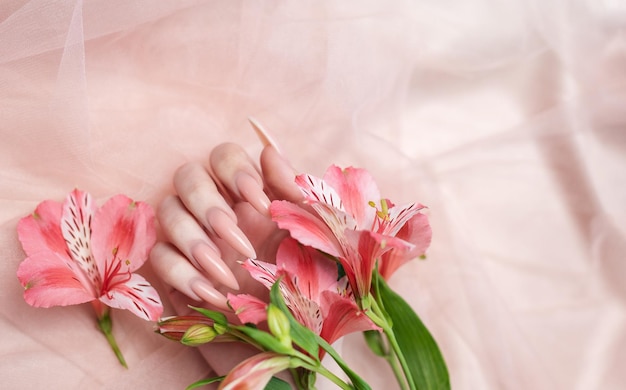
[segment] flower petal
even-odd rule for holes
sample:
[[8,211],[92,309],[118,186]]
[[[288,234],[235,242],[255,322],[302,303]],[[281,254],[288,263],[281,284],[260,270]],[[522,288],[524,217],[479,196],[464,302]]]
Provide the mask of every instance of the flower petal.
[[360,297],[368,295],[371,285],[372,274],[377,261],[387,252],[393,249],[401,250],[406,252],[412,249],[413,245],[405,241],[395,237],[387,236],[367,230],[353,231],[347,230],[345,234],[349,242],[349,246],[347,247],[346,256],[340,257],[340,261],[344,269],[352,287],[354,293]]
[[383,229],[379,232],[386,235],[395,236],[403,228],[405,224],[417,215],[426,207],[418,203],[414,203],[407,205],[390,207],[387,221],[382,223]]
[[322,304],[324,319],[322,331],[320,336],[330,344],[337,340],[345,335],[355,332],[361,332],[367,330],[380,330],[358,307],[354,301],[331,291],[326,291],[322,293]]
[[320,334],[322,329],[323,323],[322,311],[318,302],[309,299],[288,280],[286,280],[284,284],[283,295],[287,305],[297,321],[315,333]]
[[338,256],[341,252],[341,248],[338,243],[334,233],[321,220],[299,206],[295,204],[285,201],[273,201],[270,207],[270,211],[272,216],[272,220],[276,222],[280,228],[288,230],[293,238],[305,245],[311,246],[333,256]]
[[52,251],[61,254],[66,254],[67,247],[61,231],[60,224],[63,208],[62,203],[48,200],[39,204],[34,213],[21,219],[18,224],[17,230],[19,239],[25,252],[29,256],[41,251]]
[[273,352],[262,352],[245,360],[232,369],[226,377],[221,383],[219,387],[220,390],[253,390],[255,389],[262,390],[271,379],[273,375],[290,367],[290,362],[291,358],[289,356],[277,354]]
[[237,316],[242,323],[249,323],[258,324],[267,319],[267,303],[256,297],[249,294],[240,294],[236,295],[228,293],[228,300],[229,304],[233,309]]
[[[342,199],[335,189],[323,180],[314,176],[307,174],[301,174],[296,177],[295,182],[299,187],[304,196],[306,201],[314,203],[323,203],[341,211],[345,211],[343,204]],[[334,167],[340,169],[332,165],[330,169]]]
[[293,276],[293,280],[299,290],[309,299],[319,302],[319,295],[321,291],[335,289],[338,277],[338,267],[335,261],[332,261],[319,251],[311,247],[301,245],[294,239],[288,237],[281,242],[276,255],[276,262],[278,267],[284,269],[288,274]]
[[368,295],[370,290],[372,275],[377,260],[384,251],[383,247],[384,245],[381,241],[381,236],[370,231],[346,231],[346,235],[351,242],[345,257],[340,258],[340,261],[343,266],[355,294],[360,297]]
[[[308,298],[311,292],[305,289],[312,286],[308,281],[304,281],[300,284],[302,278],[306,279],[316,277],[316,273],[311,273],[302,275],[289,272],[275,265],[256,260],[248,259],[243,265],[254,279],[262,283],[266,288],[271,289],[274,283],[282,277],[279,287],[286,304],[290,309],[297,321],[317,333],[321,332],[321,312],[317,303]],[[230,301],[231,306],[235,309],[239,318],[243,322],[257,323],[266,319],[265,311],[267,303],[247,295],[238,295],[235,301]],[[287,237],[281,244],[277,257],[282,262],[297,262],[302,253],[298,248],[297,241]],[[337,268],[335,267],[334,277],[336,281]],[[295,243],[295,250],[288,245]],[[328,259],[318,259],[330,263]],[[288,242],[285,248],[284,242]],[[308,246],[313,251],[318,252]]]
[[400,230],[397,235],[398,238],[415,245],[412,249],[408,250],[398,249],[394,248],[383,255],[379,264],[379,271],[384,279],[389,279],[394,272],[405,263],[418,257],[423,255],[429,246],[432,238],[432,232],[426,215],[420,213],[413,216]]
[[276,265],[257,260],[247,259],[242,265],[250,274],[252,278],[262,283],[267,289],[271,289],[272,285],[276,282],[278,278],[277,273],[277,269]]
[[363,169],[350,167],[342,169],[332,164],[328,169],[322,179],[336,191],[343,204],[344,210],[355,218],[357,226],[361,229],[371,229],[376,213],[376,209],[370,205],[370,201],[376,203],[380,201],[380,193],[373,177],[367,170]]
[[142,266],[147,259],[148,255],[156,240],[156,234],[154,224],[154,213],[151,207],[143,202],[135,202],[124,195],[116,195],[107,201],[102,207],[97,210],[92,226],[93,233],[92,240],[94,255],[99,267],[103,269],[106,262],[111,262],[115,256],[122,261],[127,269],[132,272]]
[[95,298],[81,283],[67,264],[69,260],[52,251],[40,251],[25,259],[18,267],[17,276],[25,290],[24,299],[29,305],[37,307],[67,306],[91,301]]
[[100,297],[100,301],[109,306],[115,308],[126,309],[141,318],[152,321],[157,321],[163,312],[163,307],[159,296],[156,290],[141,276],[137,274],[132,274],[130,280],[122,284],[121,283],[114,286],[102,296]]
[[342,241],[343,237],[342,234],[345,229],[353,230],[358,228],[358,225],[352,214],[345,209],[342,200],[334,189],[322,180],[310,175],[304,174],[296,177],[296,182],[305,196],[305,200],[317,213],[336,237],[340,245],[344,244]]
[[397,237],[414,245],[416,247],[410,252],[416,256],[420,256],[424,254],[430,245],[432,237],[432,232],[428,218],[425,214],[420,213],[411,218],[398,233]]
[[77,189],[69,193],[63,206],[63,213],[61,221],[61,230],[69,250],[69,254],[75,263],[78,265],[85,275],[82,279],[88,279],[87,286],[91,285],[95,295],[101,283],[101,279],[97,265],[93,257],[91,242],[91,228],[95,206],[89,193],[84,192]]
[[388,252],[383,255],[379,264],[379,272],[383,279],[388,280],[398,268],[415,258],[415,256],[411,256],[405,251],[392,250]]

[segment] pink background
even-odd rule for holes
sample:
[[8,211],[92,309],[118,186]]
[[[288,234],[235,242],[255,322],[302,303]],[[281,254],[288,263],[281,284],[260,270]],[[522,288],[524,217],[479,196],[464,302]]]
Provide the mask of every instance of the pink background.
[[[384,194],[398,202],[419,201],[429,206],[435,238],[427,260],[409,264],[393,277],[391,284],[409,300],[437,338],[448,363],[454,389],[617,389],[626,387],[626,239],[626,6],[618,1],[551,0],[503,1],[302,1],[144,1],[140,0],[28,1],[3,0],[0,6],[0,188],[0,343],[2,388],[182,388],[210,371],[196,350],[177,345],[152,333],[153,325],[124,312],[114,311],[115,333],[131,368],[122,370],[95,326],[89,306],[37,310],[26,305],[14,271],[24,256],[17,240],[16,223],[43,199],[60,200],[75,187],[90,191],[99,203],[119,192],[154,205],[171,190],[172,171],[186,161],[206,159],[212,147],[223,141],[239,142],[255,157],[261,148],[245,119],[252,115],[270,129],[298,170],[320,175],[330,163],[366,167],[375,175]],[[343,345],[344,353],[375,389],[389,388],[389,374],[376,359],[365,357],[360,337],[350,337]],[[159,286],[148,265],[139,272]]]

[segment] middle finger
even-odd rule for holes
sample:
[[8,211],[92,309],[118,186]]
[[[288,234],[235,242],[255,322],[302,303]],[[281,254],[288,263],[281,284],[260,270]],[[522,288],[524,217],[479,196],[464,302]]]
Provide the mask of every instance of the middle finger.
[[237,225],[237,218],[234,212],[219,192],[212,178],[203,166],[197,163],[190,163],[183,166],[176,171],[174,178],[174,186],[182,202],[191,213],[209,232],[223,239],[234,249],[246,257],[256,258],[256,253],[253,247],[245,235]]

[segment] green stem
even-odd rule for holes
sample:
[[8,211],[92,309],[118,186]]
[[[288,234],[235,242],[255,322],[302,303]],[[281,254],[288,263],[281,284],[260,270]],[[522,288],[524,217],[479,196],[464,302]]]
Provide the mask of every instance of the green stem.
[[103,333],[116,356],[123,367],[128,368],[128,366],[118,345],[112,333],[112,322],[108,308],[100,303],[99,301],[92,301],[98,303],[93,303],[93,306],[98,316],[98,324],[99,328]]
[[321,336],[316,335],[316,340],[320,347],[326,351],[333,359],[344,372],[348,377],[354,386],[354,388],[361,389],[371,389],[367,383],[357,374],[353,371],[350,368],[337,352],[330,344],[320,337]]
[[347,390],[354,390],[354,388],[330,371],[321,365],[317,366],[311,366],[307,364],[303,364],[302,367],[319,373],[327,378],[335,384],[341,388]]
[[[403,354],[396,340],[392,328],[388,328],[383,330],[386,335],[394,353],[393,355],[396,357],[401,366],[403,371],[410,390],[415,390],[417,389],[412,377],[409,367]],[[391,355],[390,358],[394,358]]]
[[388,354],[385,358],[390,366],[399,385],[402,390],[406,390],[407,386],[405,378],[402,370],[399,366],[395,354]]
[[402,368],[404,375],[403,375],[410,390],[415,390],[417,389],[411,374],[409,367],[403,354],[398,344],[393,331],[392,326],[389,325],[386,314],[383,311],[376,300],[372,300],[372,310],[369,316],[373,321],[374,323],[382,328],[392,349],[393,353],[389,356],[388,360],[394,373],[398,379],[399,385],[403,387],[404,381],[399,379],[396,373],[397,368],[391,362],[396,358]]

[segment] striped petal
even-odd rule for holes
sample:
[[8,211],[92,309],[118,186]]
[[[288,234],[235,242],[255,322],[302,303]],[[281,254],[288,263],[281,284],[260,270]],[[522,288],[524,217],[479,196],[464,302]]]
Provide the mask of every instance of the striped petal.
[[63,212],[61,222],[61,229],[63,237],[67,243],[69,254],[73,260],[83,272],[94,293],[97,294],[102,282],[97,265],[93,256],[91,244],[91,225],[96,207],[93,203],[91,196],[87,193],[79,190],[73,190],[67,197],[63,207]]
[[374,220],[376,213],[375,207],[370,206],[371,202],[377,203],[380,199],[380,193],[373,177],[367,170],[363,169],[350,167],[343,169],[333,165],[328,168],[322,180],[335,190],[342,202],[345,211],[354,218],[359,229],[370,229]]
[[267,289],[271,289],[272,285],[276,282],[278,278],[277,273],[277,269],[276,265],[257,260],[247,259],[242,265],[250,274],[254,279],[262,283]]
[[388,217],[382,220],[381,221],[381,228],[378,233],[394,236],[405,226],[405,224],[416,216],[419,215],[421,211],[426,207],[418,203],[414,203],[407,205],[390,207]]
[[156,290],[141,276],[137,274],[132,274],[129,280],[124,283],[119,283],[108,290],[104,295],[100,297],[100,301],[113,308],[126,309],[141,318],[151,321],[157,321],[162,314],[163,308],[160,298]]

